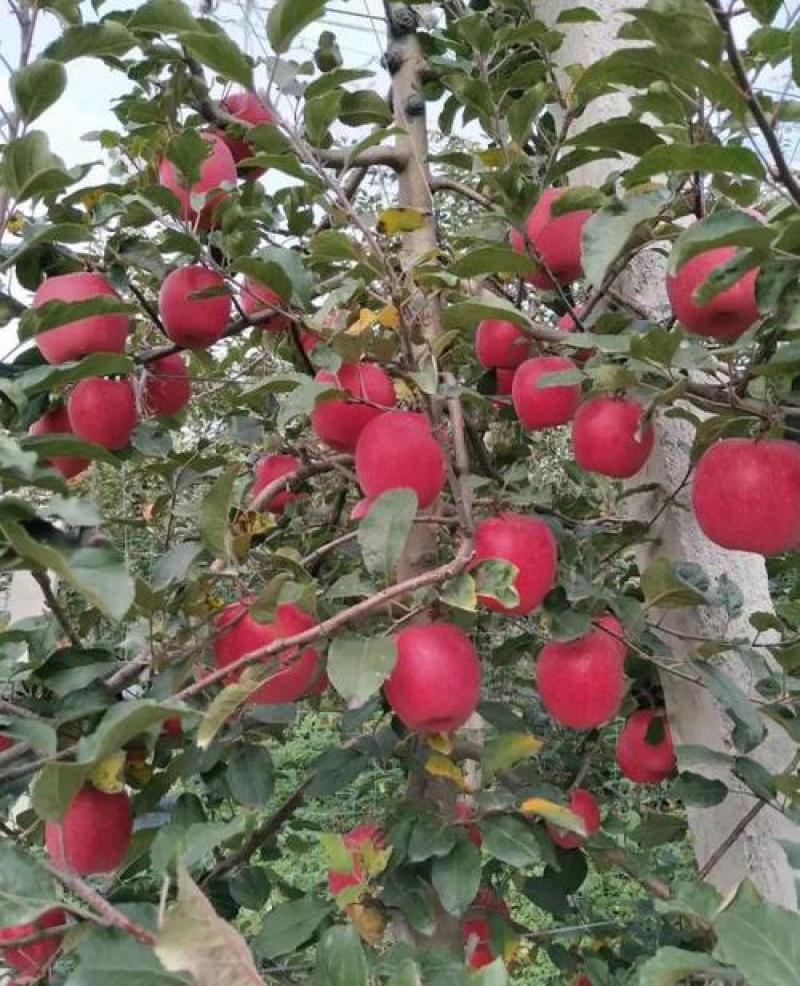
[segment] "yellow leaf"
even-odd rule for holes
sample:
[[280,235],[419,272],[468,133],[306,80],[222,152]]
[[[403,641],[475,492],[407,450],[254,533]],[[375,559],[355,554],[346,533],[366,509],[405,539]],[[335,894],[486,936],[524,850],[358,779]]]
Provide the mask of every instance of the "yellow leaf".
[[89,212],[93,211],[98,204],[104,193],[102,189],[94,189],[86,192],[82,196],[82,201],[85,207]]
[[393,382],[396,395],[399,403],[408,404],[412,403],[414,398],[413,391],[405,381],[396,377]]
[[451,736],[446,733],[432,733],[427,738],[427,745],[436,752],[447,756],[453,752],[453,741]]
[[396,330],[399,328],[399,315],[395,305],[388,305],[376,314],[376,318],[377,322],[384,327]]
[[384,210],[378,215],[377,228],[379,232],[388,235],[410,232],[423,228],[427,220],[427,215],[419,210],[407,207],[395,207]]
[[117,752],[99,762],[89,775],[89,779],[93,786],[105,793],[118,793],[124,789],[124,774],[127,756],[124,750]]
[[376,946],[383,938],[388,919],[385,914],[376,908],[356,902],[348,905],[345,909],[361,937],[368,943]]
[[6,227],[8,232],[14,235],[17,235],[22,232],[26,224],[26,219],[20,212],[14,212],[8,221]]
[[386,868],[392,853],[392,847],[381,849],[375,846],[374,842],[370,841],[361,848],[361,861],[362,867],[369,878],[373,878],[383,872]]
[[482,765],[488,776],[510,767],[520,760],[537,754],[543,748],[543,742],[535,736],[528,734],[504,734],[488,742],[482,754]]
[[369,309],[361,309],[359,318],[346,329],[344,334],[350,336],[359,336],[370,329],[375,323],[377,319],[377,313]]
[[521,811],[526,814],[535,814],[554,824],[559,827],[575,833],[585,838],[587,833],[583,819],[568,808],[543,798],[532,798],[522,802]]
[[466,782],[464,777],[457,765],[452,761],[446,757],[439,754],[434,754],[428,758],[424,769],[433,776],[445,778],[452,780],[458,787],[462,791],[466,789]]
[[506,157],[502,148],[491,148],[479,153],[479,157],[482,163],[490,167],[500,167],[506,163]]

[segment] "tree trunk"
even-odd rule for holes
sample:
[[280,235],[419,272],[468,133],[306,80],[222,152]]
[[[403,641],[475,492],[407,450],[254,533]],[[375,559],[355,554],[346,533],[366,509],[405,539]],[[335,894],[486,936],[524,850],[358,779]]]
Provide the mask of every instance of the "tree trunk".
[[[768,900],[795,910],[797,905],[794,876],[778,840],[796,841],[800,836],[799,828],[767,805],[744,825],[744,820],[756,803],[751,794],[730,793],[718,807],[689,810],[690,831],[699,868],[709,865],[708,879],[724,893],[749,876]],[[652,613],[662,626],[687,637],[742,637],[752,641],[754,633],[748,619],[753,612],[772,612],[764,560],[760,556],[724,550],[708,541],[700,532],[688,507],[688,492],[686,488],[653,528],[656,538],[635,552],[641,572],[657,557],[700,564],[713,582],[724,574],[739,586],[744,596],[743,613],[732,621],[719,609],[704,608]],[[665,673],[662,680],[675,746],[693,744],[732,754],[731,723],[709,691]],[[649,522],[666,496],[677,489],[688,471],[693,429],[687,422],[660,417],[657,444],[646,468],[630,485],[658,483],[663,492],[636,495],[629,500],[628,509],[636,519]],[[555,56],[560,69],[572,64],[588,65],[624,44],[615,38],[626,8],[637,5],[636,0],[607,0],[603,5],[603,21],[565,25],[565,42]],[[638,256],[617,283],[618,290],[658,317],[667,311],[664,259],[652,250]],[[766,741],[750,754],[772,773],[784,771],[792,759],[795,747],[780,727],[771,727]],[[626,95],[619,93],[594,101],[574,125],[578,130],[629,111]],[[752,673],[738,654],[730,652],[715,659],[746,693],[754,695]],[[571,173],[572,183],[599,186],[619,164],[618,160],[593,162]],[[721,778],[733,792],[745,787],[724,768],[699,768],[704,774]],[[560,11],[574,6],[572,0],[546,0],[545,19],[554,25]],[[671,652],[676,659],[689,659],[695,648],[691,642],[677,637]],[[718,851],[734,832],[738,835],[721,855]]]

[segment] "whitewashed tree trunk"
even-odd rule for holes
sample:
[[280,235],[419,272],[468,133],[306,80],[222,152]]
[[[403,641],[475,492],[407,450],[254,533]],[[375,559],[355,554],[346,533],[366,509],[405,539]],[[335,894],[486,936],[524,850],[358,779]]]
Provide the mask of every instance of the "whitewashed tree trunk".
[[[687,637],[743,637],[752,641],[754,632],[748,621],[752,612],[772,612],[764,561],[760,556],[724,550],[709,542],[698,529],[688,505],[688,493],[686,489],[653,527],[654,541],[640,547],[636,553],[640,571],[658,557],[697,563],[713,581],[723,574],[736,583],[745,595],[742,616],[728,622],[721,609],[686,609],[652,614],[663,626]],[[755,816],[710,872],[708,879],[725,893],[747,875],[767,899],[793,910],[797,905],[794,876],[778,840],[798,841],[800,829],[768,806]],[[669,674],[661,675],[675,745],[695,744],[732,754],[731,722],[708,691]],[[566,41],[556,56],[561,69],[571,64],[589,65],[623,44],[615,38],[626,9],[637,5],[636,0],[604,0],[602,22],[565,25]],[[693,430],[689,423],[661,417],[657,445],[647,467],[631,484],[657,483],[668,494],[677,489],[688,469]],[[718,807],[689,810],[689,823],[698,865],[702,867],[755,804],[751,793],[731,793]],[[655,315],[666,312],[665,263],[660,255],[649,251],[638,257],[616,285],[621,292]],[[766,741],[750,754],[772,772],[781,772],[790,763],[795,747],[783,731],[773,726]],[[627,96],[619,93],[595,101],[575,124],[577,130],[628,112]],[[596,161],[575,170],[570,176],[573,184],[601,185],[620,161]],[[745,692],[754,695],[752,674],[738,655],[730,652],[719,658],[723,667]],[[638,520],[650,521],[663,501],[664,492],[638,495],[629,499],[628,508]],[[553,25],[560,11],[574,6],[573,0],[546,0],[540,12]],[[745,787],[724,768],[692,768],[721,779],[735,792]],[[693,653],[694,645],[677,637],[671,651],[675,658],[686,658]]]
[[11,622],[13,623],[26,618],[40,616],[45,610],[45,602],[41,589],[28,571],[19,571],[12,575],[9,591],[8,606]]

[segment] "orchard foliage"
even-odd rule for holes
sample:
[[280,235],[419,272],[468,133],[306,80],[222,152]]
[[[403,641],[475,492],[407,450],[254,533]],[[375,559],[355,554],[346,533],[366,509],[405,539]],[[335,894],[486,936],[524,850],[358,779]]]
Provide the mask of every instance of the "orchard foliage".
[[[797,740],[800,505],[800,189],[775,128],[797,119],[797,101],[751,87],[760,72],[800,73],[798,30],[772,0],[650,0],[625,21],[620,48],[590,65],[556,69],[564,34],[601,18],[600,4],[564,8],[554,24],[530,0],[455,0],[429,5],[388,3],[385,72],[346,67],[321,0],[282,0],[242,14],[259,56],[244,54],[237,28],[175,0],[152,0],[121,10],[63,0],[13,0],[22,54],[10,82],[0,169],[0,317],[31,344],[0,365],[0,559],[5,572],[32,571],[48,608],[0,632],[0,946],[17,984],[41,980],[78,986],[316,982],[325,986],[528,983],[546,965],[554,982],[795,984],[800,966],[800,919],[761,898],[748,881],[725,899],[685,863],[685,809],[720,805],[729,789],[707,769],[723,764],[758,808],[800,820],[796,759],[774,774],[757,759],[769,727]],[[691,658],[676,662],[663,611],[703,607],[732,620],[748,603],[733,581],[663,557],[639,572],[633,553],[656,521],[627,511],[627,498],[670,417],[693,426],[692,471],[661,492],[665,512],[688,483],[700,527],[719,545],[769,554],[776,611],[751,613],[751,632],[695,640]],[[89,135],[92,163],[69,165],[54,153],[38,118],[53,105],[69,114],[66,65],[93,57],[128,82],[112,128]],[[658,675],[678,674],[711,691],[732,723],[728,752],[673,746]],[[643,891],[626,918],[593,911],[583,881],[615,869]],[[662,271],[672,310],[644,306],[627,274],[646,255],[669,258]],[[329,739],[310,764],[291,762],[291,737],[309,720]],[[582,127],[595,102],[624,88],[630,110]],[[731,649],[749,663],[756,689],[748,697],[724,670]],[[370,792],[370,815],[343,822],[339,807],[352,791]],[[608,162],[601,188],[571,182],[578,166]],[[320,845],[330,877],[292,878]],[[55,18],[59,37],[43,47],[36,29]],[[312,60],[297,47],[299,33],[319,40]],[[800,848],[786,843],[787,867],[800,862]]]

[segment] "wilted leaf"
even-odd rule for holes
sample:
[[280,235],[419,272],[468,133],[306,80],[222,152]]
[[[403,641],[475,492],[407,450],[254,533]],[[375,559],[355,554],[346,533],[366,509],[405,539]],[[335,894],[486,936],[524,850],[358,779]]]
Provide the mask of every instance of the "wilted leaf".
[[386,235],[391,235],[416,231],[424,227],[427,220],[424,212],[408,207],[394,207],[383,210],[377,217],[377,230]]
[[585,824],[582,817],[565,807],[543,798],[532,798],[526,800],[521,804],[520,809],[524,814],[534,814],[561,828],[577,834],[583,837],[587,835]]

